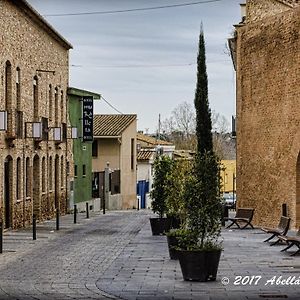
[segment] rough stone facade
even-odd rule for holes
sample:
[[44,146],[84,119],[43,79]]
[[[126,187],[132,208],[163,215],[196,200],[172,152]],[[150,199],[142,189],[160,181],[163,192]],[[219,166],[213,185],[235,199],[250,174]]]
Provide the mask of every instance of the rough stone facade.
[[[300,87],[299,83],[300,75],[300,57],[299,53],[300,45],[300,7],[296,5],[298,1],[292,1],[294,8],[289,7],[279,1],[247,1],[247,16],[244,24],[236,26],[237,32],[236,60],[237,64],[237,191],[238,205],[242,207],[255,207],[254,224],[259,225],[277,226],[282,211],[282,204],[287,204],[288,214],[292,220],[292,227],[300,227],[300,108],[299,104],[300,94]],[[260,18],[254,18],[255,14]],[[267,4],[271,4],[268,9]],[[266,15],[262,14],[267,11]]]
[[[50,218],[55,214],[55,210],[59,208],[62,214],[67,210],[67,190],[68,182],[66,169],[71,164],[71,143],[67,143],[68,125],[66,92],[68,85],[68,66],[69,62],[68,51],[72,46],[66,41],[33,9],[24,0],[18,1],[0,0],[0,8],[1,13],[0,28],[0,111],[7,111],[7,131],[0,131],[0,177],[4,179],[0,182],[1,207],[0,216],[6,228],[15,228],[25,226],[31,223],[33,213],[40,219]],[[32,137],[32,122],[43,122],[42,133],[42,139],[36,139]],[[55,142],[53,138],[53,127],[60,127],[62,131],[62,142]]]

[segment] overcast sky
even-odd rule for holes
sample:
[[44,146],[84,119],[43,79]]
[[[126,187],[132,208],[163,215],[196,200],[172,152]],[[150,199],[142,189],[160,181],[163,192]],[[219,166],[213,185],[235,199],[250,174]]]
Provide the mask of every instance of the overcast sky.
[[[70,51],[70,86],[88,90],[99,93],[122,113],[136,113],[138,117],[138,129],[151,132],[156,130],[158,122],[158,114],[163,119],[170,116],[171,111],[179,104],[185,101],[193,103],[196,80],[196,64],[199,30],[202,20],[206,43],[207,67],[209,86],[209,99],[211,109],[223,115],[230,121],[231,115],[235,114],[235,73],[226,46],[227,39],[232,33],[234,24],[240,22],[240,11],[239,4],[242,0],[222,0],[214,2],[189,6],[163,9],[122,13],[73,16],[46,16],[47,21],[72,44],[74,49]],[[42,15],[72,13],[93,12],[139,8],[196,2],[196,0],[29,0],[30,4]],[[118,113],[102,101],[98,101],[95,105],[95,113]]]

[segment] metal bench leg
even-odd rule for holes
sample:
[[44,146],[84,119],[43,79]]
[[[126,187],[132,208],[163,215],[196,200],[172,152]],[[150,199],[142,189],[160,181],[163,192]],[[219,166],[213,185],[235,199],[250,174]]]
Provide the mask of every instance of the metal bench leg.
[[274,238],[276,235],[277,234],[273,234],[273,235],[264,241],[265,242],[267,242]]
[[270,246],[272,246],[276,245],[280,243],[280,239],[277,239],[277,241],[271,243]]
[[294,244],[292,243],[291,242],[288,246],[281,250],[281,252],[283,252],[291,248]]
[[298,254],[299,252],[300,254],[300,249],[298,249],[298,250],[290,255],[290,256],[294,256]]
[[234,223],[235,225],[235,221],[231,221],[232,223],[225,228],[230,228]]

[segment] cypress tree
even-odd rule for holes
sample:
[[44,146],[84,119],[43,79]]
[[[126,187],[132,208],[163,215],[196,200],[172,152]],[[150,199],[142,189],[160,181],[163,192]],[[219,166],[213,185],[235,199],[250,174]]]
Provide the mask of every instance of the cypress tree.
[[194,103],[196,111],[196,124],[197,146],[197,151],[199,155],[203,155],[207,151],[212,151],[213,149],[212,133],[211,132],[212,128],[211,117],[211,112],[209,107],[208,98],[208,83],[206,67],[205,40],[204,39],[203,27],[201,23],[198,52],[197,61],[197,83],[196,87]]

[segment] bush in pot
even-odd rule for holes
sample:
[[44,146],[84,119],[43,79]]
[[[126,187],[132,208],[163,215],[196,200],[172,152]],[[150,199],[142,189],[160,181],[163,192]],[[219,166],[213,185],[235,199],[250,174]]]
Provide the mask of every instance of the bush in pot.
[[173,162],[172,170],[168,173],[166,181],[166,196],[167,216],[170,217],[172,222],[171,227],[174,228],[180,228],[180,224],[183,224],[185,220],[185,210],[183,198],[184,190],[185,190],[186,178],[191,166],[191,162],[187,160],[177,160]]
[[153,184],[152,189],[150,193],[150,197],[152,198],[151,206],[154,213],[158,214],[158,218],[150,218],[150,222],[153,235],[159,235],[165,232],[169,231],[171,224],[171,220],[165,217],[167,210],[166,200],[167,196],[166,183],[168,174],[171,172],[173,165],[173,161],[170,157],[166,156],[157,156],[154,162],[154,171]]

